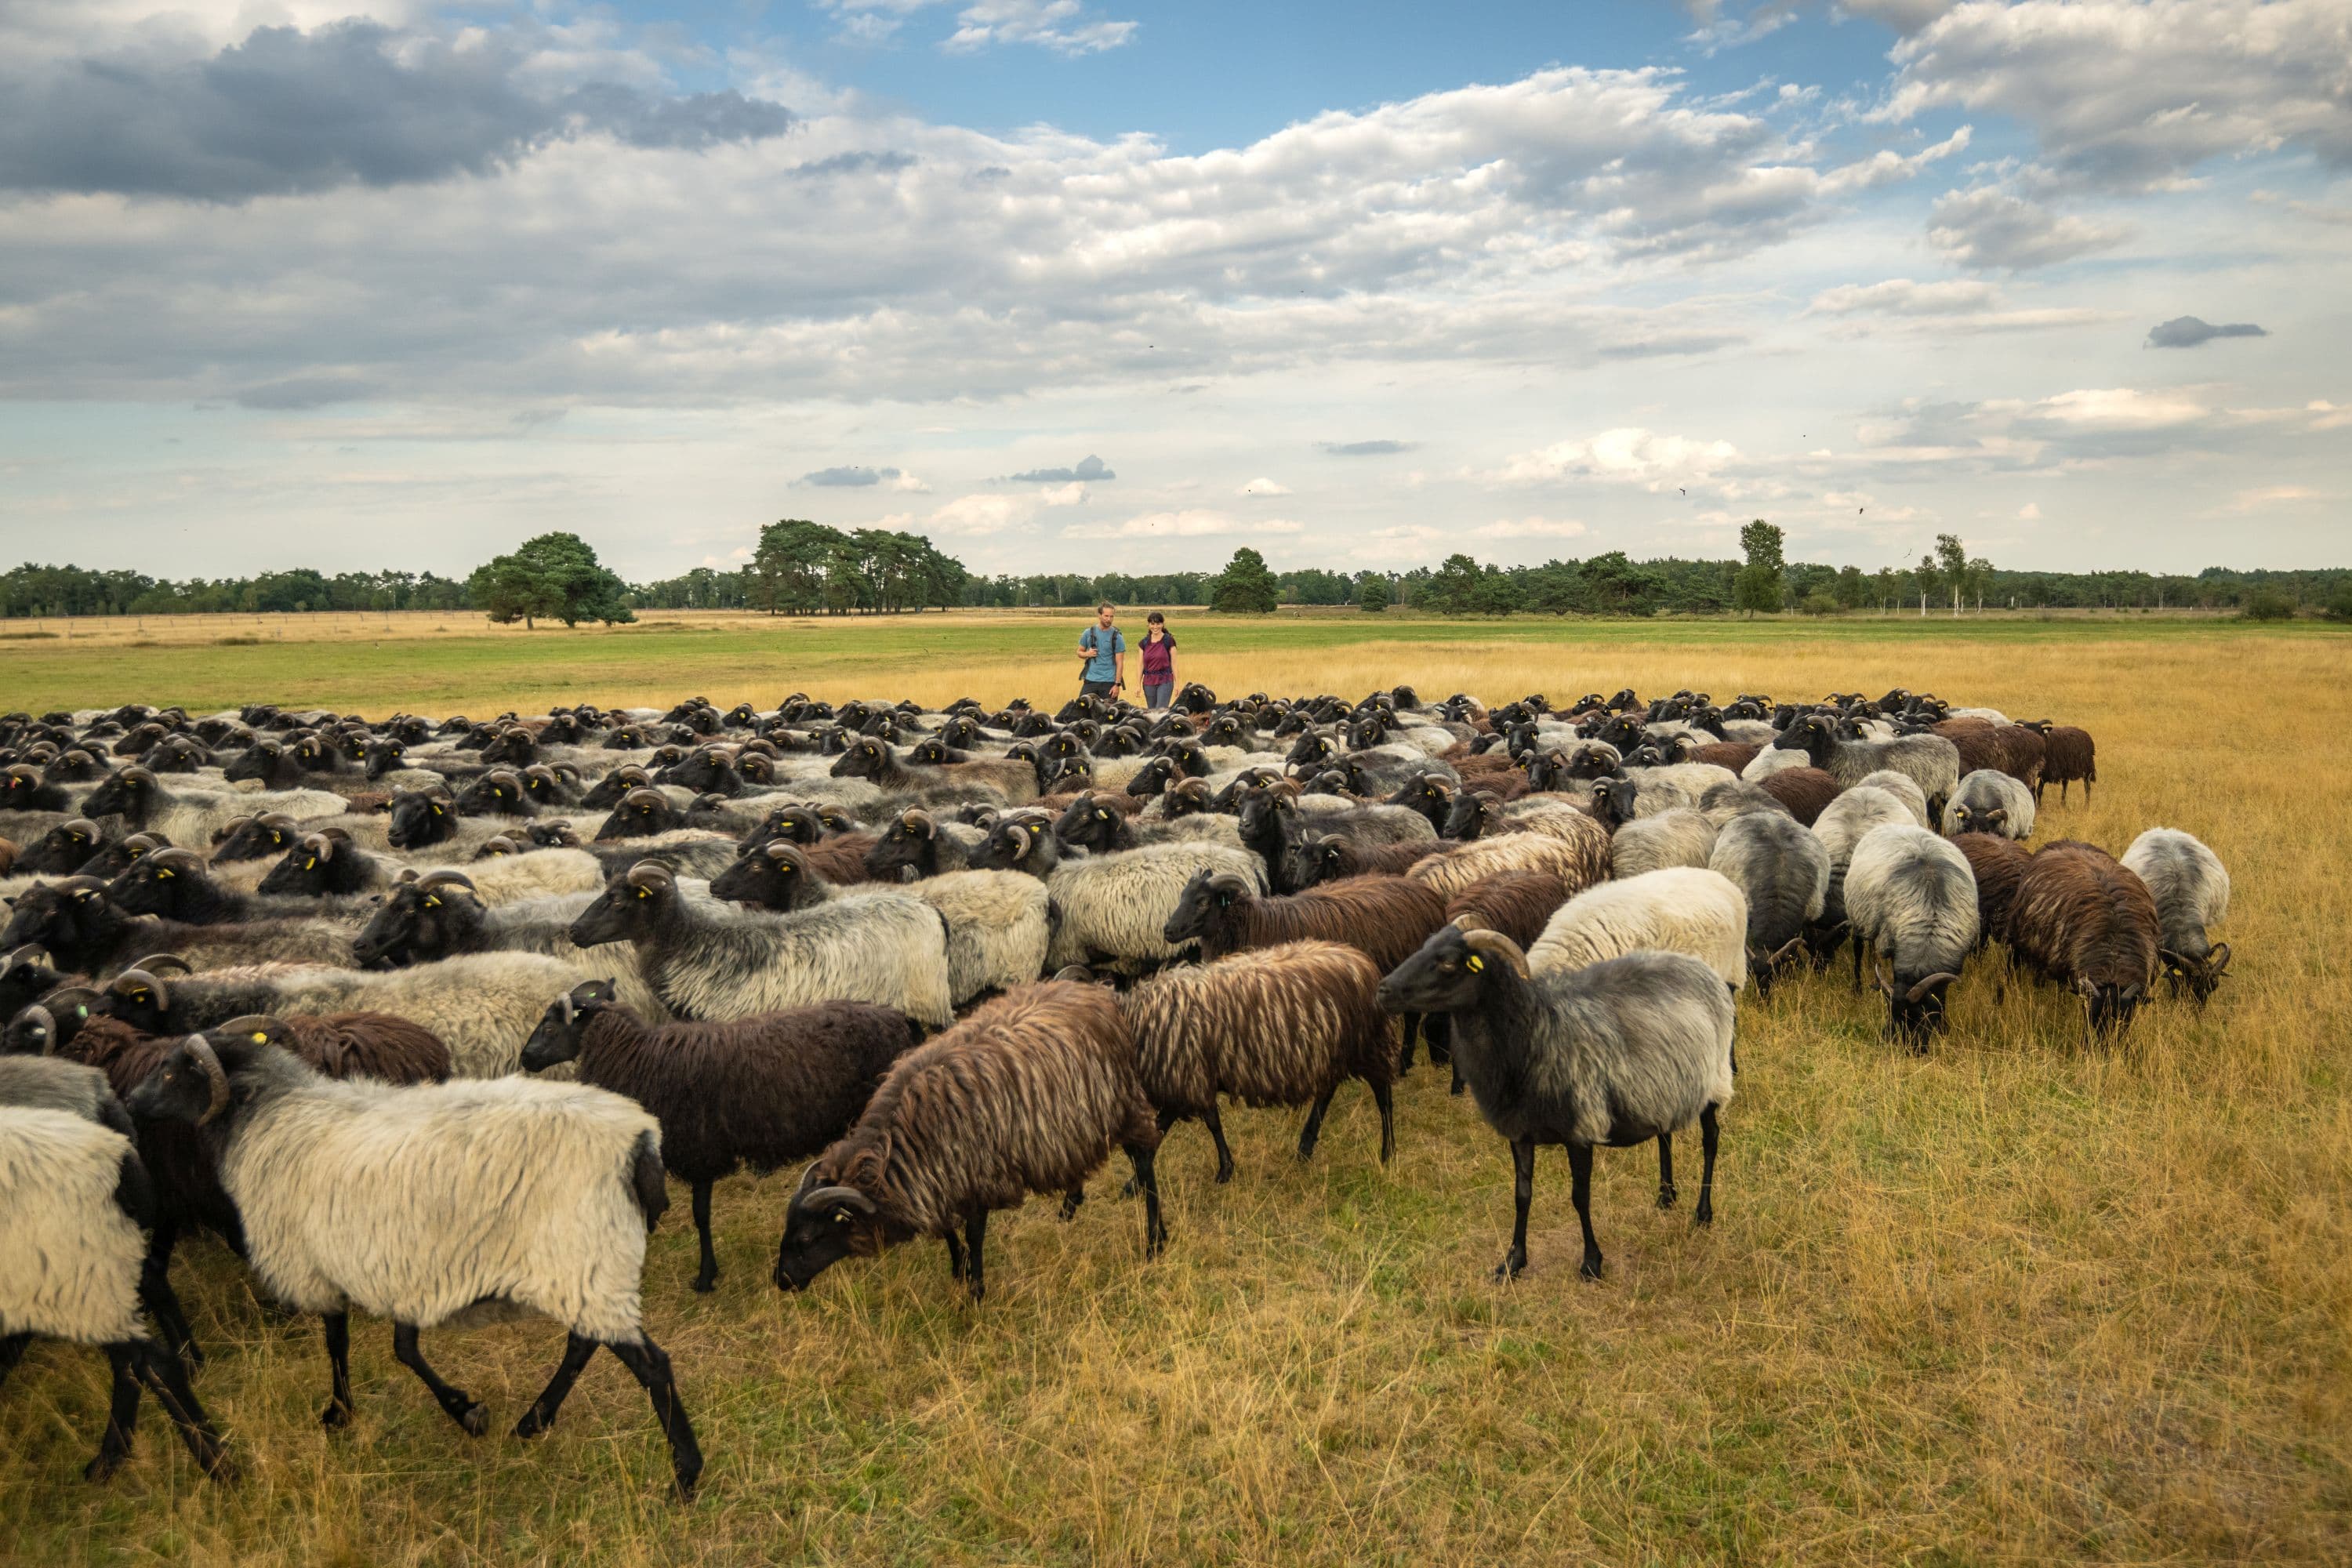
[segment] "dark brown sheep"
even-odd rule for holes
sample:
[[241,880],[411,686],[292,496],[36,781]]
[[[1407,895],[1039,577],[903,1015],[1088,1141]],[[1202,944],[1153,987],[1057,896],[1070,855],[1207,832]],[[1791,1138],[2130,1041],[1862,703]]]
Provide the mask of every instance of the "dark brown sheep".
[[2007,919],[2011,953],[2036,973],[2081,995],[2092,1040],[2124,1029],[2155,983],[2158,972],[2161,929],[2155,900],[2143,880],[2099,847],[2077,841],[2061,839],[2032,856],[2019,880]]
[[2000,834],[1967,833],[1956,836],[1952,841],[1969,863],[1977,889],[1979,921],[1979,947],[2006,939],[2009,913],[2020,883],[2033,855],[2019,842]]
[[1471,929],[1496,930],[1523,949],[1532,946],[1552,914],[1571,896],[1567,884],[1551,871],[1513,870],[1496,873],[1471,884],[1445,903],[1442,916],[1446,923],[1458,923],[1465,916],[1475,922]]
[[1381,972],[1360,950],[1331,942],[1297,942],[1240,952],[1208,963],[1166,970],[1138,985],[1120,1004],[1133,1034],[1139,1073],[1163,1130],[1186,1117],[1202,1120],[1216,1145],[1218,1183],[1230,1181],[1235,1166],[1218,1116],[1219,1096],[1234,1097],[1253,1107],[1310,1106],[1297,1148],[1301,1161],[1312,1156],[1327,1110],[1339,1084],[1353,1077],[1368,1083],[1381,1113],[1382,1163],[1393,1158],[1394,1143],[1391,1087],[1399,1067],[1396,1042],[1376,997]]
[[523,1068],[535,1072],[576,1058],[581,1080],[635,1099],[662,1124],[661,1159],[667,1173],[690,1184],[701,1264],[691,1288],[708,1293],[719,1277],[709,1218],[713,1183],[745,1165],[761,1175],[820,1152],[854,1124],[881,1079],[920,1033],[896,1009],[836,1001],[729,1022],[648,1025],[618,1002],[611,981],[588,981],[551,1004],[520,1055]]
[[1412,954],[1444,921],[1444,898],[1427,883],[1394,876],[1360,876],[1330,882],[1295,894],[1260,896],[1237,877],[1202,871],[1192,876],[1162,933],[1171,944],[1198,940],[1205,961],[1240,951],[1313,939],[1340,942],[1364,952],[1383,974]]
[[1422,841],[1390,845],[1366,845],[1339,834],[1318,834],[1310,830],[1288,849],[1291,884],[1301,890],[1354,878],[1401,874],[1429,854],[1453,846],[1454,840]]
[[2086,804],[2096,778],[2095,743],[2088,732],[2076,727],[2055,725],[2044,720],[2034,725],[2043,739],[2043,761],[2041,777],[2034,784],[2038,804],[2042,787],[2051,783],[2060,784],[2063,804],[2069,784],[2078,781],[2084,783]]
[[810,1164],[788,1207],[774,1277],[780,1289],[803,1289],[834,1262],[925,1235],[946,1240],[952,1272],[978,1300],[984,1289],[984,1231],[989,1212],[1019,1205],[1031,1193],[1063,1193],[1065,1216],[1075,1214],[1086,1180],[1117,1147],[1127,1152],[1146,1205],[1146,1255],[1155,1257],[1166,1242],[1153,1164],[1162,1131],[1138,1075],[1134,1047],[1116,998],[1107,987],[1055,980],[1021,986],[984,1005],[946,1032],[898,1060],[851,1131]]
[[1801,825],[1811,827],[1842,789],[1834,778],[1824,770],[1810,767],[1780,769],[1757,781],[1760,787],[1781,802]]

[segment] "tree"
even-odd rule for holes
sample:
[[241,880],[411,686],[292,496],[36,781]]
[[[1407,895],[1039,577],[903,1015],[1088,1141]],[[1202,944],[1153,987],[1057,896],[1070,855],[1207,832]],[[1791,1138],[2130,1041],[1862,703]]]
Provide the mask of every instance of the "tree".
[[1969,560],[1963,542],[1955,534],[1939,534],[1937,539],[1935,555],[1938,584],[1950,591],[1953,617],[1957,618],[1969,578]]
[[1832,593],[1839,608],[1852,610],[1861,608],[1866,601],[1870,587],[1859,567],[1849,564],[1840,571]]
[[1752,617],[1757,611],[1776,612],[1783,605],[1784,531],[1759,518],[1742,528],[1739,541],[1748,562],[1733,584],[1733,605]]
[[784,609],[799,615],[821,608],[824,600],[824,573],[828,552],[847,540],[839,531],[808,521],[786,519],[763,526],[748,573],[750,603],[772,614]]
[[1942,569],[1936,555],[1931,553],[1923,555],[1913,574],[1919,598],[1921,617],[1925,617],[1927,612],[1927,604],[1930,597],[1940,597],[1944,580]]
[[1394,593],[1389,579],[1380,574],[1368,572],[1364,574],[1356,596],[1357,605],[1364,613],[1376,615],[1384,614],[1394,601]]
[[2291,596],[2275,587],[2263,586],[2255,589],[2245,600],[2242,612],[2242,618],[2257,621],[2283,621],[2292,619],[2296,612],[2295,602]]
[[1982,612],[1984,595],[1992,583],[1993,568],[1988,558],[1971,557],[1966,562],[1965,581],[1968,595],[1974,600],[1979,613]]
[[1807,595],[1801,602],[1800,606],[1804,614],[1814,616],[1826,616],[1835,613],[1839,607],[1838,600],[1832,593],[1817,589]]
[[550,532],[527,541],[513,552],[494,558],[475,572],[467,585],[474,604],[492,621],[505,625],[522,618],[530,629],[538,618],[561,619],[568,627],[591,618],[611,625],[635,619],[625,598],[626,585],[599,562],[593,549],[573,533]]
[[1257,550],[1244,547],[1236,550],[1213,585],[1210,599],[1211,607],[1221,613],[1247,614],[1270,614],[1278,606],[1279,594],[1276,581]]
[[1475,608],[1482,576],[1477,563],[1466,553],[1455,552],[1443,562],[1424,590],[1423,604],[1449,616],[1468,613]]

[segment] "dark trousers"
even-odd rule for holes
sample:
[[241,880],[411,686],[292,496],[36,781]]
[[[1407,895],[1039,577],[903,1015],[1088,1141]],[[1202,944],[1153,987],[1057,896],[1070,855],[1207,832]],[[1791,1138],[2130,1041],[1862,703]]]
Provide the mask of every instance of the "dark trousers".
[[1109,696],[1116,682],[1111,680],[1082,680],[1082,696]]
[[1146,682],[1143,687],[1147,709],[1156,710],[1167,708],[1174,690],[1174,684],[1172,680],[1160,683]]

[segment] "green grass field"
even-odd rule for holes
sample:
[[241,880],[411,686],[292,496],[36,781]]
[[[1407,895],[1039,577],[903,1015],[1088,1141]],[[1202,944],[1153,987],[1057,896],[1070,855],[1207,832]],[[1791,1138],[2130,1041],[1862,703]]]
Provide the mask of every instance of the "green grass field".
[[[1564,1158],[1539,1160],[1529,1272],[1509,1288],[1490,1281],[1511,1219],[1507,1152],[1423,1065],[1399,1088],[1399,1157],[1381,1168],[1369,1096],[1343,1089],[1312,1163],[1295,1161],[1296,1115],[1236,1109],[1226,1117],[1241,1174],[1219,1189],[1205,1134],[1180,1126],[1160,1157],[1172,1247],[1145,1266],[1139,1215],[1106,1171],[1073,1225],[1042,1201],[992,1226],[989,1301],[964,1305],[934,1244],[844,1265],[792,1299],[767,1280],[791,1173],[719,1189],[720,1288],[698,1298],[682,1189],[652,1244],[646,1300],[711,1458],[699,1501],[677,1507],[644,1397],[608,1357],[594,1363],[549,1438],[465,1437],[391,1357],[388,1325],[354,1322],[355,1428],[320,1432],[327,1374],[315,1324],[271,1317],[217,1244],[184,1249],[181,1287],[213,1359],[197,1384],[246,1467],[236,1489],[202,1485],[151,1408],[133,1460],[104,1489],[78,1479],[103,1419],[103,1362],[89,1352],[39,1346],[0,1394],[0,1559],[22,1563],[2341,1563],[2352,1559],[2352,747],[2337,721],[2352,647],[2339,632],[2158,621],[1783,624],[1226,622],[1192,617],[1184,670],[1224,689],[1467,689],[1486,697],[1693,684],[1795,695],[1900,684],[2088,726],[2100,741],[2096,794],[2050,802],[2036,842],[2079,836],[2117,850],[2152,823],[2196,831],[2232,868],[2234,965],[2209,1011],[2160,1002],[2114,1050],[2084,1049],[2079,1010],[2043,987],[1995,988],[1981,960],[1954,990],[1954,1032],[1924,1059],[1888,1047],[1876,1006],[1833,973],[1740,1003],[1739,1096],[1727,1110],[1712,1233],[1690,1227],[1696,1140],[1684,1139],[1684,1209],[1657,1212],[1646,1152],[1602,1152],[1594,1199],[1608,1278],[1580,1283]],[[5,706],[268,698],[378,712],[782,694],[1062,695],[1076,618],[958,618],[854,626],[744,624],[231,648],[0,647]],[[549,1324],[425,1336],[437,1366],[509,1426],[562,1348]]]

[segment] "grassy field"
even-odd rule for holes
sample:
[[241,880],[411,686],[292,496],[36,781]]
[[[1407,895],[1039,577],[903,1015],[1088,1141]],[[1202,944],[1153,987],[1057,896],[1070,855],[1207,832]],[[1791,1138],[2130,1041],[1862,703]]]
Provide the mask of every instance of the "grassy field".
[[[675,1212],[654,1238],[646,1298],[711,1459],[699,1502],[677,1508],[642,1395],[609,1357],[595,1362],[548,1439],[465,1438],[392,1359],[386,1325],[358,1326],[354,1430],[320,1433],[326,1373],[315,1324],[273,1320],[215,1245],[184,1252],[183,1289],[213,1360],[198,1382],[247,1471],[235,1490],[204,1487],[150,1409],[134,1459],[107,1489],[77,1479],[102,1421],[102,1362],[89,1352],[39,1347],[0,1397],[0,1556],[25,1563],[539,1563],[2331,1562],[2352,1560],[2352,746],[2337,721],[2352,641],[2313,627],[2271,632],[2160,621],[1640,625],[1306,620],[1243,626],[1191,617],[1183,672],[1227,689],[1361,689],[1403,679],[1432,693],[1675,688],[1803,693],[1901,684],[2091,727],[2101,747],[2096,796],[2049,806],[2042,833],[2121,847],[2152,823],[2198,832],[2232,868],[2235,964],[2209,1012],[2159,1004],[2114,1051],[2084,1050],[2075,1006],[1972,972],[1955,989],[1955,1031],[1925,1060],[1890,1051],[1871,1002],[1824,976],[1742,1004],[1739,1096],[1727,1111],[1713,1233],[1653,1208],[1647,1154],[1604,1153],[1594,1191],[1608,1279],[1580,1283],[1564,1159],[1540,1161],[1528,1274],[1507,1289],[1488,1280],[1510,1224],[1507,1151],[1423,1067],[1400,1089],[1398,1160],[1380,1168],[1368,1096],[1343,1091],[1311,1165],[1290,1157],[1296,1117],[1237,1110],[1228,1120],[1242,1173],[1220,1190],[1204,1133],[1180,1127],[1160,1159],[1172,1247],[1143,1266],[1139,1216],[1106,1176],[1072,1226],[1040,1203],[992,1226],[991,1300],[965,1307],[931,1245],[840,1267],[797,1299],[767,1282],[788,1175],[719,1189],[720,1289],[694,1297],[692,1231]],[[1061,696],[1076,618],[942,617],[864,627],[691,623],[586,635],[425,636],[258,647],[0,645],[0,706],[255,698],[425,711],[811,692]],[[561,1332],[529,1323],[427,1341],[437,1364],[509,1424],[554,1362]]]

